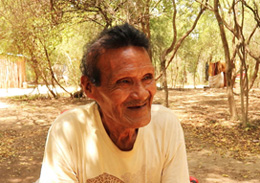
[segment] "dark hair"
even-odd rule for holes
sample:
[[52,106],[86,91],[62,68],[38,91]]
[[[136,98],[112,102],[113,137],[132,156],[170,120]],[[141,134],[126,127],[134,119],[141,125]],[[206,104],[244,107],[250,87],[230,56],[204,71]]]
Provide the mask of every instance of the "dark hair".
[[99,36],[90,44],[85,45],[83,57],[81,61],[81,66],[80,66],[82,74],[88,77],[92,83],[96,85],[96,86],[100,86],[100,71],[97,65],[100,55],[107,49],[113,49],[122,47],[127,46],[133,46],[144,47],[148,53],[149,47],[149,41],[144,33],[138,30],[132,26],[127,23],[125,23],[125,24],[113,27],[109,29],[107,29],[101,32]]

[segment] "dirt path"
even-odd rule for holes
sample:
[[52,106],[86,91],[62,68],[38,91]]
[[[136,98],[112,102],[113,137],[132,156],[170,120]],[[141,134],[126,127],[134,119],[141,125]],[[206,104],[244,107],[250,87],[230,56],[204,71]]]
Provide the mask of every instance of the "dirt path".
[[[188,156],[190,175],[199,179],[200,183],[235,183],[239,182],[244,183],[258,183],[260,180],[260,147],[259,143],[260,125],[260,90],[256,90],[251,93],[250,100],[249,113],[250,119],[253,125],[245,129],[240,128],[237,121],[230,122],[228,119],[228,111],[225,90],[221,89],[199,89],[195,90],[187,90],[183,91],[175,90],[170,90],[170,106],[179,117],[182,123],[185,133]],[[63,98],[56,100],[52,99],[30,100],[23,100],[0,98],[0,183],[29,183],[35,181],[39,176],[45,141],[49,126],[56,117],[61,112],[87,102],[83,99],[73,99]],[[163,98],[163,92],[159,91],[155,98],[155,103],[161,103],[161,98]]]

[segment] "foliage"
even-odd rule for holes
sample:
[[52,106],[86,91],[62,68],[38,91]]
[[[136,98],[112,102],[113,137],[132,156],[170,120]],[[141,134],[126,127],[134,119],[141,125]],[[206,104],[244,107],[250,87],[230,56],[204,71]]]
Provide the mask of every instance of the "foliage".
[[[70,76],[76,73],[75,78],[79,76],[79,72],[75,72],[79,64],[82,53],[82,48],[84,44],[92,39],[96,33],[105,28],[126,21],[136,25],[142,29],[142,25],[144,17],[150,17],[150,25],[153,61],[157,67],[157,73],[159,70],[160,56],[164,48],[168,47],[171,43],[172,38],[172,19],[173,9],[171,1],[159,1],[155,0],[151,1],[146,0],[126,1],[123,0],[111,2],[106,0],[98,1],[67,1],[63,0],[43,1],[13,1],[1,0],[0,12],[2,16],[0,20],[1,30],[1,52],[20,54],[21,53],[31,58],[32,57],[37,60],[39,69],[47,76],[51,74],[45,57],[44,49],[46,49],[50,55],[52,65],[57,64],[64,64],[69,65]],[[202,66],[212,55],[212,61],[223,60],[223,51],[219,48],[221,44],[216,21],[213,12],[207,11],[201,18],[196,28],[186,40],[179,51],[177,56],[181,58],[181,65],[186,64],[188,73],[195,73],[197,68],[198,56]],[[177,38],[187,31],[196,17],[196,11],[201,4],[190,1],[176,1],[177,17],[176,21],[178,32]],[[252,13],[247,9],[245,22],[251,25],[244,27],[248,35],[252,26]],[[259,39],[259,31],[253,37],[249,47],[258,51],[256,44]],[[231,2],[224,1],[223,5],[224,9],[223,14],[227,12]],[[147,15],[145,8],[148,5],[150,9]],[[71,84],[77,84],[76,79],[72,79]],[[232,38],[228,32],[229,40],[231,42]],[[254,6],[253,1],[248,4]]]
[[[0,53],[23,54],[27,59],[27,75],[30,82],[63,87],[70,85],[79,86],[79,79],[81,74],[79,68],[84,45],[95,37],[98,32],[117,24],[128,22],[145,32],[151,41],[151,56],[156,69],[157,77],[165,70],[166,83],[170,83],[171,87],[182,86],[189,84],[205,84],[205,62],[225,61],[225,57],[218,26],[213,10],[214,0],[198,0],[194,1],[174,0],[170,1],[164,0],[123,0],[113,1],[105,0],[93,1],[83,0],[79,1],[73,0],[69,1],[65,0],[33,0],[29,1],[25,0],[0,0]],[[236,36],[240,33],[231,30],[238,30],[239,24],[246,42],[245,47],[246,52],[244,69],[247,70],[249,87],[259,86],[260,82],[258,74],[259,66],[259,44],[260,37],[259,0],[246,1],[220,0],[219,5],[220,12],[226,31],[227,42],[230,48],[229,53],[236,62],[240,59],[235,51],[241,40]],[[195,28],[189,31],[194,22],[201,7],[208,8],[203,13]],[[65,68],[62,72],[63,78],[59,78],[55,68]],[[239,72],[241,64],[237,64],[233,72],[234,77]],[[180,41],[180,45],[175,45],[188,31],[189,35],[184,40]],[[58,97],[57,93],[49,87],[50,92],[54,97]],[[165,55],[165,69],[162,66],[162,59]],[[237,24],[235,23],[234,15],[237,15]],[[170,49],[173,42],[176,48]],[[65,80],[65,76],[69,78],[69,82]]]

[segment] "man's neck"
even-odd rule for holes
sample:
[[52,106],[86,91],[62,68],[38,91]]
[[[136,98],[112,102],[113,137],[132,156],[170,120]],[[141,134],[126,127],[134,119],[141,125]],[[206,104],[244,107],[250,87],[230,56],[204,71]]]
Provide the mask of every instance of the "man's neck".
[[131,128],[117,127],[109,125],[109,124],[113,124],[108,122],[109,119],[104,119],[104,117],[102,114],[101,110],[99,108],[99,110],[101,117],[102,123],[108,135],[113,142],[120,150],[124,151],[128,151],[132,149],[136,140],[138,132],[138,128]]
[[108,134],[110,138],[113,142],[120,150],[124,151],[128,151],[132,149],[133,149],[134,144],[136,140],[138,132],[138,129],[127,129],[119,133],[115,132],[109,132]]

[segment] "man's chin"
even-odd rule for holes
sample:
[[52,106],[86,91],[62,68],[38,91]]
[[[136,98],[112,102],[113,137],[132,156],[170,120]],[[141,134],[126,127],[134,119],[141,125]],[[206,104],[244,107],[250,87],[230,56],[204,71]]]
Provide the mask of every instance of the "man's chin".
[[140,128],[145,126],[149,124],[151,120],[151,116],[149,113],[149,115],[136,118],[131,118],[127,120],[129,125],[129,127],[134,128]]

